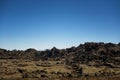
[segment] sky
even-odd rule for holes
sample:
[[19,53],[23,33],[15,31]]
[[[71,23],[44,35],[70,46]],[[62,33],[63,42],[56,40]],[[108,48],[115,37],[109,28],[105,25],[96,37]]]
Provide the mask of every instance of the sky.
[[110,42],[115,43],[119,43],[120,41],[120,0],[0,0],[0,48],[11,49],[9,50],[17,49],[24,50],[28,48],[34,48],[39,50],[50,49],[54,46],[60,49],[64,48],[68,48],[72,46],[77,46],[86,42],[103,42],[107,43]]

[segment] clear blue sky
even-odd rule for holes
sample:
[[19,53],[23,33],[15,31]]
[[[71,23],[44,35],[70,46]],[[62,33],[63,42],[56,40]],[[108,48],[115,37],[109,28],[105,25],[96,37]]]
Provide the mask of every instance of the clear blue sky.
[[120,0],[0,0],[0,48],[10,49],[21,49],[34,48],[40,50],[49,49],[55,46],[58,48],[64,48],[73,46],[77,46],[81,43],[88,42],[111,42],[116,43],[120,42]]

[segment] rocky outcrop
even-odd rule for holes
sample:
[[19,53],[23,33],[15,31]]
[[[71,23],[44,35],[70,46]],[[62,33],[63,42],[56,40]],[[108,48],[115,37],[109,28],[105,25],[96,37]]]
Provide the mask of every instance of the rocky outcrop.
[[119,65],[120,63],[120,43],[116,44],[112,43],[107,43],[99,42],[101,43],[89,42],[84,43],[86,44],[81,44],[77,47],[73,47],[64,49],[58,49],[55,47],[51,48],[53,49],[48,49],[44,51],[38,51],[32,48],[30,48],[24,51],[20,50],[12,50],[12,51],[4,49],[0,49],[0,59],[24,59],[37,60],[41,60],[39,59],[43,60],[54,59],[52,60],[62,59],[62,58],[66,59],[66,62],[64,62],[68,64],[75,63],[83,63],[87,64],[94,61],[97,64],[103,65],[107,63],[111,63],[115,65]]

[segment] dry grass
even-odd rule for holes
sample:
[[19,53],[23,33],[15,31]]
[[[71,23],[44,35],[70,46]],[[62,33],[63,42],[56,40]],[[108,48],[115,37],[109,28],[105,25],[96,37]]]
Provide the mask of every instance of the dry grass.
[[8,80],[6,79],[11,80],[118,80],[119,77],[120,79],[120,76],[116,76],[106,77],[96,76],[96,77],[92,75],[95,75],[95,73],[99,73],[103,71],[109,72],[110,74],[110,72],[116,74],[120,74],[120,69],[118,68],[109,68],[101,67],[97,68],[93,66],[89,66],[84,64],[80,64],[80,65],[83,69],[83,73],[84,75],[89,74],[93,77],[88,76],[84,76],[77,78],[72,77],[74,78],[65,77],[68,76],[70,74],[74,74],[71,72],[75,71],[73,69],[64,64],[60,61],[38,61],[22,60],[10,59],[8,60],[0,60],[0,80]]

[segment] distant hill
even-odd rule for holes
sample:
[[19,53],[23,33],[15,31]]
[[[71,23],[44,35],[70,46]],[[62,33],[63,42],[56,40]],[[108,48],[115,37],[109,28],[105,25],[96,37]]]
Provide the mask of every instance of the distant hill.
[[58,49],[55,47],[51,48],[53,49],[48,49],[44,51],[38,51],[34,49],[30,48],[24,51],[22,50],[12,50],[12,51],[4,49],[0,49],[0,59],[22,59],[39,60],[46,60],[50,59],[55,60],[64,59],[66,60],[66,64],[79,63],[84,63],[89,64],[91,62],[95,62],[96,66],[97,64],[102,65],[108,63],[113,63],[111,64],[119,65],[120,63],[120,43],[116,44],[112,43],[107,43],[99,42],[101,43],[89,42],[84,43],[86,44],[81,44],[77,47],[73,47],[64,49]]

